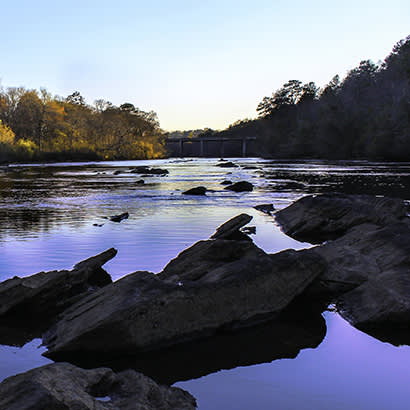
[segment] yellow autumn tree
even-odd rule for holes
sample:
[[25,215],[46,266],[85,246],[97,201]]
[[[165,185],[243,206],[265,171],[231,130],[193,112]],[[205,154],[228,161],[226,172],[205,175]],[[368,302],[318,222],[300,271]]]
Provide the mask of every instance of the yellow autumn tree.
[[0,144],[13,145],[15,139],[15,135],[13,131],[7,125],[3,124],[1,120],[0,121]]

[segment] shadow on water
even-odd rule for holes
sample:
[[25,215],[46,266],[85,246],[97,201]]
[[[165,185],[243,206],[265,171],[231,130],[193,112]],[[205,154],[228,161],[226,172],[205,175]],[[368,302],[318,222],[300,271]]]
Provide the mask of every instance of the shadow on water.
[[326,323],[321,314],[322,309],[307,312],[306,308],[289,310],[276,319],[266,323],[233,332],[220,332],[213,336],[193,342],[181,344],[164,350],[140,353],[136,355],[123,356],[119,359],[110,359],[102,356],[91,358],[88,354],[81,358],[77,357],[69,361],[82,367],[89,368],[101,366],[107,366],[117,371],[132,368],[154,379],[159,383],[170,385],[176,382],[194,379],[225,369],[232,369],[237,367],[265,363],[284,358],[295,358],[303,348],[316,348],[322,341],[326,334]]

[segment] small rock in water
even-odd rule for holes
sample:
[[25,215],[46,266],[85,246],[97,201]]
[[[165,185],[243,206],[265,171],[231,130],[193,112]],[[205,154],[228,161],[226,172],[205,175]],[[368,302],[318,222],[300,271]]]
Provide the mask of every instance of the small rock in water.
[[275,209],[273,205],[274,204],[262,204],[254,206],[254,210],[255,209],[264,213],[271,215],[271,211],[272,213]]
[[128,218],[129,217],[129,213],[128,212],[124,212],[124,213],[117,215],[111,216],[110,219],[113,222],[121,222],[123,220]]
[[216,164],[217,167],[226,168],[231,168],[238,167],[238,165],[234,163],[229,161],[230,162],[223,162]]
[[253,184],[249,182],[245,181],[241,181],[234,184],[225,187],[226,190],[230,190],[236,192],[242,192],[246,191],[248,192],[253,191]]
[[228,180],[223,180],[225,181],[221,182],[221,185],[232,185],[232,181]]
[[188,195],[206,195],[206,191],[207,191],[206,187],[200,186],[198,187],[192,188],[184,192],[183,193],[183,194]]

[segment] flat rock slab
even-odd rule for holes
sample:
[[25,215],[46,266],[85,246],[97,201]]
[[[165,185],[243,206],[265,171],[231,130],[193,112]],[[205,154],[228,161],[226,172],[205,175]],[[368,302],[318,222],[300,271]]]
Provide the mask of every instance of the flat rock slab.
[[365,223],[372,223],[383,226],[407,218],[408,208],[401,199],[378,197],[363,195],[327,194],[315,196],[307,196],[297,201],[288,207],[276,213],[276,219],[286,234],[300,241],[319,243],[342,236],[350,227]]
[[0,410],[57,410],[61,409],[90,410],[166,410],[170,409],[192,410],[196,408],[196,401],[191,395],[182,389],[158,385],[154,381],[143,375],[132,370],[123,371],[117,374],[110,369],[104,368],[85,370],[67,363],[55,363],[32,370],[4,380],[0,385]]
[[[287,307],[325,268],[320,256],[290,250],[273,255],[268,255],[254,245],[247,242],[216,239],[197,243],[180,258],[196,260],[190,269],[173,274],[165,279],[166,274],[155,275],[149,272],[135,272],[96,292],[65,311],[58,322],[43,337],[43,343],[48,347],[47,357],[59,360],[88,352],[120,355],[129,352],[148,351],[211,335],[218,330],[252,325],[262,320],[267,320]],[[231,247],[227,254],[214,252],[215,246],[222,250]],[[202,269],[206,265],[206,269],[194,280],[190,280]],[[235,244],[240,248],[235,258],[233,249]],[[243,249],[247,249],[246,255],[242,254]],[[173,266],[179,266],[176,259]]]
[[29,276],[21,278],[17,276],[0,283],[0,317],[4,318],[6,315],[28,317],[56,315],[75,301],[78,296],[112,283],[111,276],[101,267],[107,262],[115,256],[118,251],[112,248],[104,252],[79,263],[70,271],[66,270],[42,272]]

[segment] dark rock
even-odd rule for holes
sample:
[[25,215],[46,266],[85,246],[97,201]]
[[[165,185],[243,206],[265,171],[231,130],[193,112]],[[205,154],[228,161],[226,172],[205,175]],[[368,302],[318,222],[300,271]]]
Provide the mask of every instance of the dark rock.
[[337,307],[342,316],[355,326],[362,329],[369,329],[381,327],[400,330],[406,328],[410,336],[410,232],[409,225],[405,223],[397,223],[384,227],[368,224],[361,225],[352,229],[344,236],[317,249],[318,253],[327,260],[329,267],[321,281],[329,280],[334,289],[338,282],[350,285],[350,289],[344,289],[337,301]]
[[262,204],[254,206],[254,210],[255,209],[264,213],[267,214],[271,215],[271,214],[275,209],[273,205],[274,204]]
[[225,162],[223,162],[216,164],[217,167],[226,168],[234,168],[238,167],[238,165],[234,163],[229,161],[227,162],[223,161]]
[[115,215],[110,217],[110,221],[119,223],[120,222],[125,219],[128,219],[129,215],[128,211],[118,215]]
[[228,332],[219,332],[211,337],[180,344],[162,350],[130,355],[113,360],[101,355],[92,356],[88,354],[83,357],[76,357],[74,363],[82,367],[90,368],[103,366],[108,367],[116,371],[132,368],[153,379],[158,383],[169,385],[179,381],[195,379],[221,370],[264,363],[269,363],[275,360],[285,358],[295,358],[303,348],[315,348],[321,343],[326,333],[326,323],[321,314],[322,310],[320,306],[312,308],[312,303],[305,303],[296,305],[279,315],[277,319],[250,327]]
[[[102,287],[106,286],[112,282],[110,275],[101,266],[115,256],[117,251],[112,248],[100,254],[77,264],[71,271],[65,270],[58,271],[42,272],[24,278],[16,277],[0,283],[0,344],[4,333],[14,333],[18,328],[28,327],[33,331],[42,332],[44,326],[48,325],[62,311],[83,297]],[[17,337],[14,344],[21,344],[25,342],[24,338],[19,342]]]
[[101,227],[105,224],[100,224],[94,223],[93,226],[100,227]]
[[334,240],[326,242],[320,246],[310,250],[327,262],[327,269],[309,286],[305,293],[312,296],[327,297],[335,303],[340,314],[356,327],[386,341],[396,344],[405,343],[410,344],[410,220],[406,215],[406,204],[400,200],[367,196],[343,196],[339,194],[304,198],[279,213],[291,235],[297,238],[313,238],[323,240],[327,238],[337,236]]
[[246,170],[252,170],[259,169],[255,166],[244,166],[243,169]]
[[317,196],[308,196],[301,199],[284,209],[276,213],[276,218],[286,234],[298,240],[318,243],[339,237],[352,227],[364,223],[373,223],[379,225],[384,225],[398,221],[407,217],[407,206],[399,199],[361,195],[329,194],[324,194]]
[[252,216],[245,214],[241,214],[226,222],[217,228],[215,233],[211,237],[211,239],[231,239],[235,240],[248,239],[243,237],[245,235],[239,235],[241,234],[239,230],[242,227],[247,224],[252,220]]
[[221,185],[232,185],[232,181],[228,180],[223,180],[225,181],[221,182]]
[[253,184],[249,182],[245,181],[242,181],[235,183],[224,188],[227,190],[230,190],[236,192],[242,192],[249,191],[253,191]]
[[207,191],[206,187],[200,186],[198,187],[192,188],[184,192],[183,193],[183,194],[188,195],[206,195],[206,191]]
[[113,175],[118,175],[123,171],[119,170],[115,170],[117,171],[114,171]]
[[142,179],[141,179],[137,181],[136,180],[135,184],[140,185],[144,185],[145,183],[146,182]]
[[250,227],[245,227],[241,229],[241,233],[242,232],[246,234],[256,234],[256,226],[248,226]]
[[171,409],[192,410],[196,408],[196,400],[187,392],[178,388],[157,385],[154,381],[143,375],[132,370],[127,370],[117,374],[107,368],[101,368],[86,370],[76,367],[68,363],[54,363],[5,379],[0,385],[0,409],[9,410],[57,410],[61,409],[92,410],[116,409],[121,410],[146,410]]
[[183,252],[166,267],[163,272],[157,275],[147,272],[138,272],[131,274],[104,288],[66,310],[56,324],[43,337],[43,342],[48,348],[47,357],[59,360],[93,352],[119,356],[125,353],[159,349],[186,341],[200,339],[221,330],[253,325],[270,319],[288,306],[325,268],[322,257],[306,252],[290,250],[273,255],[268,255],[251,242],[214,239],[199,242]]
[[152,168],[145,166],[139,166],[134,168],[129,172],[139,174],[144,174],[148,176],[153,175],[164,175],[169,174],[169,171],[167,169],[157,168]]

